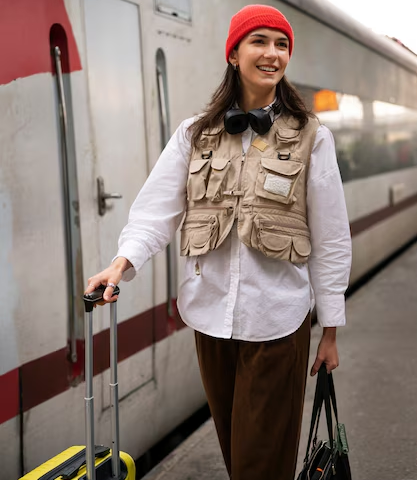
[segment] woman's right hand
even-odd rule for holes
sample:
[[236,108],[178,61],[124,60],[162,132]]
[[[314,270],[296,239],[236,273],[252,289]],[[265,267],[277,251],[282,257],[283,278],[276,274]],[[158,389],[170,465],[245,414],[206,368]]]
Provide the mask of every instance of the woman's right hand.
[[87,294],[92,292],[101,285],[103,285],[107,287],[104,292],[103,297],[103,301],[97,303],[100,305],[107,303],[111,303],[117,300],[118,296],[113,294],[114,289],[120,282],[124,271],[133,266],[125,257],[119,257],[114,260],[110,266],[101,272],[89,278],[87,288],[84,293]]

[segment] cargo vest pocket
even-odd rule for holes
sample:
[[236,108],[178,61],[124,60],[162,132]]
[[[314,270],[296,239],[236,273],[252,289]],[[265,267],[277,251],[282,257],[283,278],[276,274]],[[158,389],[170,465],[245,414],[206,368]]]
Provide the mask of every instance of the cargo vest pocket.
[[293,194],[297,182],[304,168],[302,163],[289,160],[281,160],[270,158],[261,158],[261,166],[258,174],[255,188],[255,192],[258,197],[274,200],[281,203],[290,204],[296,200]]
[[184,256],[190,255],[191,256],[203,255],[209,251],[214,249],[218,238],[219,228],[219,223],[217,217],[214,215],[195,215],[197,216],[187,219],[186,220],[181,231],[181,255]]
[[293,237],[292,241],[291,260],[292,263],[307,263],[309,256],[311,252],[311,244],[309,238],[305,237]]
[[291,252],[292,238],[290,237],[274,231],[261,229],[258,233],[258,238],[260,250],[265,256],[270,257],[277,259],[284,260],[290,260]]
[[217,202],[222,200],[223,196],[221,191],[221,187],[226,177],[226,175],[231,165],[230,159],[226,158],[213,158],[211,164],[211,169],[210,176],[206,193],[206,198],[213,202]]
[[284,260],[288,260],[295,264],[302,264],[307,263],[311,250],[311,245],[309,237],[308,229],[293,225],[281,226],[279,222],[274,222],[269,220],[257,219],[256,222],[258,234],[258,242],[259,250],[263,252],[266,256]]
[[201,200],[206,193],[207,184],[206,182],[208,174],[210,167],[210,163],[211,159],[199,159],[190,161],[189,174],[187,185],[187,196],[188,200],[193,201]]
[[280,128],[276,133],[277,144],[283,145],[287,148],[294,149],[296,144],[300,142],[300,130],[289,128]]

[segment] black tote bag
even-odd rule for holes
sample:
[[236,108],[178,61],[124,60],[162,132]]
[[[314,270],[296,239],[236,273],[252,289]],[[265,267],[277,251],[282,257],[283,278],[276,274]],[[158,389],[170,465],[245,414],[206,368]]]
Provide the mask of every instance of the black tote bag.
[[[348,456],[349,451],[344,424],[339,423],[334,384],[332,374],[327,373],[325,365],[323,363],[318,373],[310,430],[306,453],[303,468],[297,479],[298,480],[352,480]],[[323,403],[325,407],[326,420],[329,439],[328,441],[318,441],[317,437],[318,429]],[[336,425],[333,436],[333,414],[336,420]],[[314,430],[315,432],[313,443],[312,440]]]

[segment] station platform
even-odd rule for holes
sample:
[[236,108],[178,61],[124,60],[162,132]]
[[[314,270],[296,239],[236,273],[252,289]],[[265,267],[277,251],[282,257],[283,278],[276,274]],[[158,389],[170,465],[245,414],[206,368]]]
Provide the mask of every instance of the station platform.
[[[338,342],[340,365],[334,374],[340,421],[346,425],[350,453],[349,455],[353,480],[417,480],[417,243],[404,252],[347,300],[347,326],[338,329]],[[229,480],[211,418],[164,460],[143,478],[146,480]],[[297,473],[300,471],[305,453],[316,378],[308,377]],[[314,361],[318,343],[321,336],[321,328],[315,326],[312,330],[312,340],[310,356],[310,368]],[[326,438],[323,421],[320,438]]]

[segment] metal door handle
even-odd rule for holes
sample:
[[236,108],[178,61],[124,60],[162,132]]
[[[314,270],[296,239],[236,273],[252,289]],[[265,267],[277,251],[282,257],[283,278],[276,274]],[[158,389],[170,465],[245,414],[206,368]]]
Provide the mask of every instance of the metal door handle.
[[122,197],[122,195],[117,193],[103,193],[102,196],[102,198],[106,200],[107,199],[121,199]]
[[98,199],[98,207],[99,215],[102,216],[105,214],[108,209],[107,205],[106,204],[106,200],[111,199],[121,199],[122,195],[118,193],[109,193],[105,192],[104,181],[102,177],[98,177],[97,179]]

